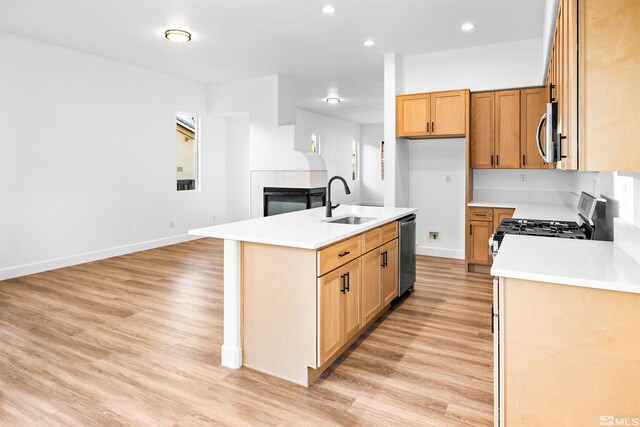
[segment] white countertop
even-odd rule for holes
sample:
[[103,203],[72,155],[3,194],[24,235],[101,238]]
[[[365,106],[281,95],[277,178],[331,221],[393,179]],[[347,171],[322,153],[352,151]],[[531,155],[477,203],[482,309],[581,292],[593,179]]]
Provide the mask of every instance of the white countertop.
[[513,217],[523,219],[555,220],[562,221],[578,221],[578,217],[576,208],[565,204],[549,203],[531,203],[509,202],[500,202],[474,201],[468,202],[468,206],[473,207],[513,208],[515,211]]
[[640,293],[640,265],[636,262],[619,246],[611,242],[577,240],[529,236],[507,235],[501,243],[500,249],[491,269],[491,274],[497,276],[602,289],[636,293]]
[[[190,230],[188,234],[205,237],[209,237],[310,249],[317,249],[347,238],[418,211],[413,208],[393,208],[347,205],[342,205],[333,210],[333,218],[325,218],[325,207],[231,223]],[[340,224],[332,224],[325,221],[329,219],[337,219],[347,215],[353,215],[373,218],[372,220],[360,225]]]

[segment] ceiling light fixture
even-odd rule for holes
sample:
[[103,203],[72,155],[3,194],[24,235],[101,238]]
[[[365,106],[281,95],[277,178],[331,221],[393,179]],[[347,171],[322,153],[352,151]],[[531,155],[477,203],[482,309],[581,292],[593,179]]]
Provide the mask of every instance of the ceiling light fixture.
[[363,42],[364,46],[369,47],[371,47],[375,45],[375,41],[370,39],[368,39]]
[[175,29],[165,30],[165,38],[169,40],[174,42],[181,43],[189,42],[191,39],[191,33],[183,30]]
[[470,22],[467,22],[462,24],[461,29],[464,31],[470,31],[474,29],[474,24]]
[[341,101],[341,99],[337,97],[329,97],[324,100],[329,104],[339,104]]
[[334,6],[328,5],[322,9],[322,12],[325,14],[331,14],[335,13],[336,10]]

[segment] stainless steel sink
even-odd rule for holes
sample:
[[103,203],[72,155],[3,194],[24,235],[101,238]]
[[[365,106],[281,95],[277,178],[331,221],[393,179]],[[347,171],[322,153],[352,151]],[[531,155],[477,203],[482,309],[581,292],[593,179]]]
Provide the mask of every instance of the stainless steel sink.
[[365,223],[374,219],[374,218],[365,217],[353,216],[344,216],[346,217],[339,218],[332,220],[328,220],[325,222],[333,223],[346,224],[350,224],[354,225],[361,224]]

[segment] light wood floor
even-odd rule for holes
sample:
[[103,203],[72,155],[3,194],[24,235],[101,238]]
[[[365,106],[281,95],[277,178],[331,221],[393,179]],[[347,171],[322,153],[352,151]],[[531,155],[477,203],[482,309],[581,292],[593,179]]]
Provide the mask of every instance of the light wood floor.
[[490,331],[491,283],[489,277],[464,273],[463,262],[418,256],[418,279],[413,294],[395,304],[363,337],[308,389],[243,368],[235,371],[221,367],[223,250],[221,241],[205,239],[0,282],[0,425],[324,425],[439,426],[492,424],[492,336]]

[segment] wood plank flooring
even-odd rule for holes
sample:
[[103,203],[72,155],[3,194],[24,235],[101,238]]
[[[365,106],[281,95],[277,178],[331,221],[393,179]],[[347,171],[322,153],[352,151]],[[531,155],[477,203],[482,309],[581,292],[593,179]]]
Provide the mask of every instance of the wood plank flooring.
[[213,239],[203,239],[0,282],[0,425],[133,425],[140,426],[203,425],[317,425],[426,426],[491,425],[493,418],[492,337],[490,329],[491,283],[490,277],[465,273],[463,262],[418,256],[416,291],[399,301],[308,389],[246,369],[234,370],[220,367],[223,309],[223,242]]

